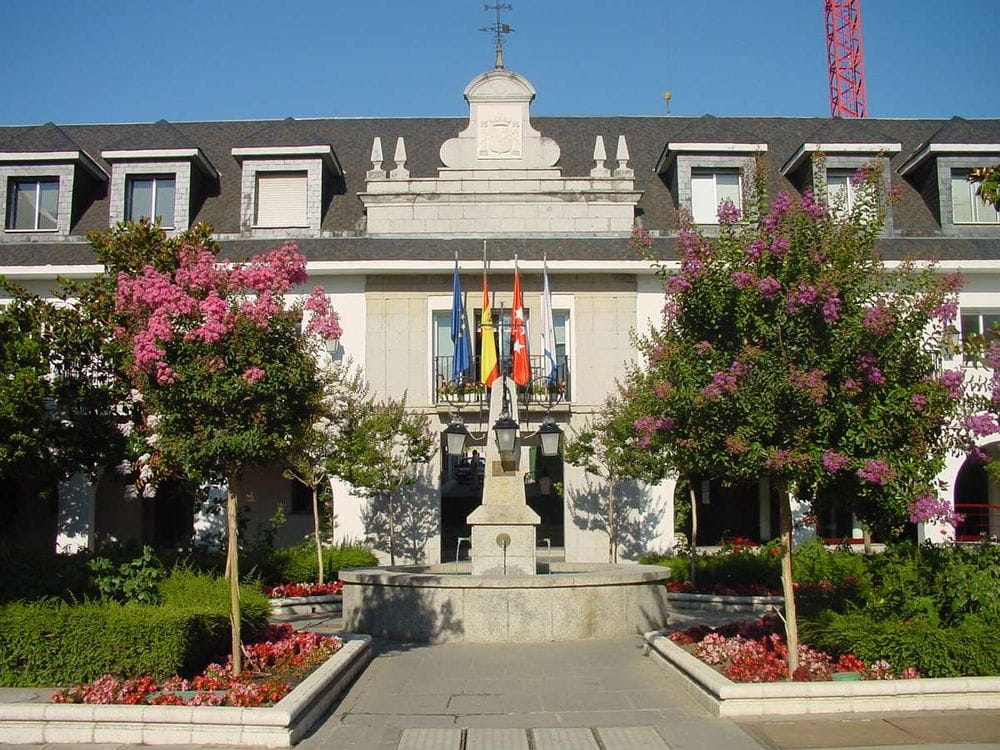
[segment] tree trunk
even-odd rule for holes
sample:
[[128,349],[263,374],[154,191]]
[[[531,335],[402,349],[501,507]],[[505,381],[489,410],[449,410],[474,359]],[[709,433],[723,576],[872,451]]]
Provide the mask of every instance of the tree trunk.
[[609,562],[613,563],[617,563],[617,546],[616,542],[617,530],[616,516],[615,495],[615,482],[613,477],[609,477],[609,512],[608,521],[609,543]]
[[390,491],[388,494],[388,518],[390,550],[390,564],[395,566],[395,548],[394,517],[395,513],[394,504],[394,492]]
[[324,583],[324,565],[320,527],[319,502],[318,503],[319,485],[315,483],[312,487],[312,497],[314,528],[315,541],[318,565],[318,570],[317,583],[321,585]]
[[697,570],[697,501],[695,490],[694,478],[689,478],[688,482],[689,486],[691,526],[691,537],[689,546],[690,566],[690,580],[693,586],[696,584]]
[[872,538],[870,529],[866,527],[863,527],[862,532],[863,537],[864,555],[869,556],[873,554],[872,542]]
[[785,608],[785,618],[786,640],[788,655],[788,672],[790,680],[798,666],[798,636],[797,617],[794,596],[793,577],[792,524],[790,499],[787,483],[781,482],[779,486],[780,504],[780,534],[782,554],[781,565],[781,573],[782,585]]
[[227,529],[228,533],[227,550],[227,568],[230,587],[230,607],[231,645],[233,669],[233,675],[238,675],[242,672],[241,628],[241,612],[239,582],[237,514],[238,502],[235,476],[230,476],[228,482],[227,507]]

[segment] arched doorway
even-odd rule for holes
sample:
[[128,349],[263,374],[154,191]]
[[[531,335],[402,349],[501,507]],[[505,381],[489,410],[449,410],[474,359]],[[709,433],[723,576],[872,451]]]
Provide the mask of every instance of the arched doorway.
[[[963,515],[964,519],[956,529],[956,541],[978,541],[985,536],[994,536],[1000,534],[1000,485],[987,471],[985,465],[973,457],[968,457],[963,464],[955,480],[954,497],[955,510]],[[1000,443],[994,443],[980,448],[994,460],[1000,457]]]

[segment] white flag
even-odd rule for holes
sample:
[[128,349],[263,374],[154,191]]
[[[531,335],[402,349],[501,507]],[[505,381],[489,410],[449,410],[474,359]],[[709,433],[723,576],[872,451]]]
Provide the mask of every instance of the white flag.
[[557,378],[556,343],[555,339],[551,293],[547,271],[547,263],[543,261],[543,290],[541,303],[542,307],[542,330],[541,337],[543,361],[542,369],[550,384],[556,384]]

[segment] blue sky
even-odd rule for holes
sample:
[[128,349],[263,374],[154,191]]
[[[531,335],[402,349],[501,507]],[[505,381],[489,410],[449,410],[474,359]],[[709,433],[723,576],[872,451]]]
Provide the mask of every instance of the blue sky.
[[[116,122],[341,116],[462,116],[467,111],[460,92],[472,77],[493,65],[490,35],[477,31],[494,20],[479,0],[285,0],[66,0],[4,4],[0,74],[6,86],[0,109],[2,124]],[[828,115],[822,0],[617,0],[511,0],[514,7],[504,18],[515,30],[506,46],[506,66],[525,75],[539,92],[532,110],[537,114],[664,114],[663,91],[671,89],[673,114],[762,115]],[[951,116],[1000,116],[1000,87],[996,59],[1000,4],[994,0],[862,0],[869,111],[875,117]]]

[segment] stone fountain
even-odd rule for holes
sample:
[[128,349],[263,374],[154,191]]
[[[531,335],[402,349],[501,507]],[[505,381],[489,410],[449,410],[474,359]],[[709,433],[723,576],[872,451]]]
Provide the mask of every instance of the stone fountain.
[[[667,567],[630,564],[549,563],[541,572],[536,561],[536,527],[540,518],[526,503],[519,439],[512,452],[502,454],[494,440],[487,440],[483,503],[467,517],[472,526],[471,573],[458,570],[454,564],[381,567],[341,571],[345,630],[409,642],[467,641],[472,642],[518,642],[578,639],[640,633],[663,627],[667,618]],[[505,413],[517,422],[514,384],[507,377],[492,384],[489,425]]]

